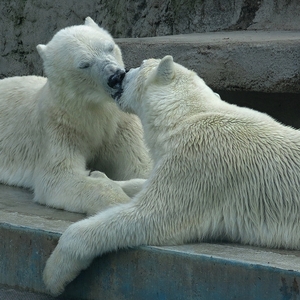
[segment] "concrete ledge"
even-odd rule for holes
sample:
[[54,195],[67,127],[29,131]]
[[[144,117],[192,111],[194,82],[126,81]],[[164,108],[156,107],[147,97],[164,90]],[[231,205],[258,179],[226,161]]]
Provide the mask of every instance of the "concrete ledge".
[[[210,86],[216,90],[279,93],[300,93],[300,31],[230,31],[226,32],[214,32],[143,38],[125,38],[115,39],[122,49],[124,61],[128,68],[139,66],[143,60],[151,57],[160,58],[169,54],[173,55],[175,61],[197,72],[206,82]],[[0,78],[10,76],[34,74],[42,75],[42,62],[35,48],[37,43],[41,43],[49,41],[30,40],[27,44],[26,53],[12,51],[0,56]]]
[[127,67],[138,67],[143,60],[151,57],[161,58],[169,54],[173,56],[175,61],[190,69],[195,70],[206,82],[209,86],[216,90],[239,91],[250,91],[274,93],[300,93],[300,32],[274,31],[269,32],[263,31],[238,31],[234,32],[219,32],[145,38],[123,39],[116,39],[117,44],[121,47]]
[[[300,252],[264,249],[232,244],[214,244],[201,243],[196,244],[167,247],[142,247],[107,254],[96,259],[90,267],[68,286],[65,292],[59,299],[146,299],[220,299],[224,300],[229,299],[300,299],[299,291],[300,277]],[[55,246],[60,235],[69,224],[84,217],[79,215],[51,209],[30,202],[31,193],[21,189],[0,185],[0,203],[1,207],[0,226],[0,287],[23,289],[25,291],[45,293],[45,288],[42,281],[41,276],[46,260]],[[10,221],[12,214],[18,215]],[[17,212],[11,212],[17,207]],[[46,299],[44,295],[39,299]]]
[[44,294],[30,292],[21,290],[17,290],[7,286],[4,286],[0,285],[0,299],[3,300],[53,300],[58,299],[51,296]]

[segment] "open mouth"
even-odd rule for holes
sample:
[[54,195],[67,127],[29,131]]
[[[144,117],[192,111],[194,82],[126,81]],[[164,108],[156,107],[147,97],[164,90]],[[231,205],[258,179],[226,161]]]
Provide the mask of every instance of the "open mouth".
[[126,73],[125,70],[118,69],[114,74],[109,77],[108,82],[108,86],[114,89],[119,89],[121,87],[123,79],[124,79]]
[[112,96],[115,101],[116,101],[117,103],[120,98],[123,92],[123,88],[121,86]]
[[124,78],[126,73],[122,70],[118,70],[117,72],[109,77],[108,82],[109,87],[116,89],[120,87]]
[[116,73],[110,76],[107,83],[109,87],[113,89],[113,91],[111,94],[111,95],[115,101],[118,101],[121,96],[123,92],[122,83],[126,73],[126,71],[124,70],[119,69]]

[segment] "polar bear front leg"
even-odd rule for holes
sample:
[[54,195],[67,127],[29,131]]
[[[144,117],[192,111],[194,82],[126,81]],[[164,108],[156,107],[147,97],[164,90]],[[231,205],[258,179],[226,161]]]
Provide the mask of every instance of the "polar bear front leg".
[[[53,295],[57,295],[63,292],[65,286],[77,276],[79,272],[87,267],[95,257],[111,250],[116,250],[120,247],[134,246],[138,245],[145,244],[150,240],[146,238],[145,230],[147,226],[143,223],[145,219],[141,220],[140,215],[133,203],[129,203],[110,208],[96,215],[73,224],[63,233],[56,248],[48,260],[43,274],[43,278],[47,288]],[[141,225],[138,220],[142,221]]]
[[80,272],[88,267],[92,261],[92,259],[82,259],[84,258],[77,259],[73,256],[67,254],[64,248],[64,242],[62,239],[59,247],[57,247],[47,262],[46,268],[43,274],[43,279],[45,283],[47,288],[52,295],[57,296],[63,292],[66,285],[74,279]]
[[[198,216],[199,208],[194,202],[189,203],[188,207],[184,207],[180,195],[174,194],[170,194],[173,190],[167,189],[164,180],[162,180],[166,173],[166,168],[158,172],[158,176],[150,176],[142,191],[128,203],[118,205],[107,209],[90,218],[77,222],[72,225],[63,233],[57,246],[47,262],[44,272],[44,280],[47,287],[52,293],[57,294],[63,291],[66,284],[71,281],[79,274],[80,270],[86,268],[89,263],[97,256],[107,252],[123,248],[144,245],[170,245],[181,244],[188,241],[194,240],[199,237],[198,219],[203,222],[203,218]],[[205,237],[205,231],[201,234]],[[210,211],[207,215],[211,215]]]
[[35,201],[48,206],[69,211],[92,215],[112,205],[129,202],[131,199],[122,189],[118,184],[108,178],[103,174],[97,178],[89,176],[87,171],[78,169],[78,168],[62,170],[56,169],[55,172],[45,168],[39,172],[39,177],[36,179],[34,189],[35,197]]
[[119,185],[128,196],[132,198],[133,197],[141,191],[144,187],[146,180],[147,179],[141,179],[135,178],[137,179],[133,179],[126,181],[114,181],[115,183]]
[[[132,179],[125,181],[113,181],[120,186],[127,195],[128,196],[131,198],[133,197],[142,190],[146,181],[146,179],[145,179],[135,178],[137,179]],[[103,173],[98,171],[94,171],[90,173],[90,176],[96,178],[107,178],[107,176]]]

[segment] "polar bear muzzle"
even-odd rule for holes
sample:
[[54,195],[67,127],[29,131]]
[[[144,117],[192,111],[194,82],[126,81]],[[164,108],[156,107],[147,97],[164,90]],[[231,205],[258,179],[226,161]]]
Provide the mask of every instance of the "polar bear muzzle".
[[114,73],[114,74],[109,77],[108,82],[108,86],[114,89],[120,89],[121,87],[121,85],[126,73],[125,70],[119,69]]

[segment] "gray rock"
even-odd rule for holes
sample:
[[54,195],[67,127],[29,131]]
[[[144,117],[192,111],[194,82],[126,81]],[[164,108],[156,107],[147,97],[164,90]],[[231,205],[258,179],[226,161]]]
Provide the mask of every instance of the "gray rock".
[[[109,31],[116,38],[147,37],[234,30],[244,33],[248,30],[299,30],[294,33],[300,37],[300,2],[296,0],[266,0],[262,1],[244,0],[230,0],[226,1],[212,0],[138,0],[134,1],[110,0],[93,1],[59,0],[1,0],[0,5],[0,78],[12,76],[33,74],[42,75],[42,62],[36,50],[36,44],[47,43],[56,32],[62,28],[73,25],[82,24],[86,16],[90,16],[98,23]],[[174,52],[180,63],[184,63],[187,67],[197,69],[202,64],[209,80],[215,87],[226,88],[269,91],[274,88],[278,91],[286,91],[288,86],[292,86],[294,92],[299,90],[299,71],[295,70],[299,64],[299,60],[294,62],[294,67],[289,66],[300,56],[296,52],[300,49],[284,40],[280,45],[276,43],[272,54],[272,41],[268,46],[268,55],[273,56],[271,66],[268,56],[264,55],[265,48],[260,48],[254,43],[240,43],[241,47],[237,49],[238,40],[233,47],[230,42],[214,48],[203,50],[203,47],[210,47],[209,41],[197,50],[187,51],[187,47],[179,43],[166,47],[160,44],[154,39],[155,47],[150,51],[142,52],[150,56],[160,57],[162,53],[170,54]],[[276,78],[270,86],[267,79],[265,84],[253,82],[251,72],[261,69],[264,66],[269,78]],[[139,51],[139,40],[133,40],[134,48],[126,46],[124,50],[125,63],[130,65],[130,60],[134,53]],[[140,62],[141,53],[137,54],[134,64]],[[207,69],[203,62],[207,62],[207,66],[214,66],[214,68]],[[226,83],[225,77],[231,78],[231,83]],[[247,54],[252,57],[247,63]],[[193,47],[197,47],[197,41]]]

